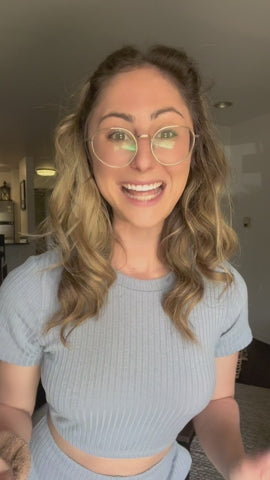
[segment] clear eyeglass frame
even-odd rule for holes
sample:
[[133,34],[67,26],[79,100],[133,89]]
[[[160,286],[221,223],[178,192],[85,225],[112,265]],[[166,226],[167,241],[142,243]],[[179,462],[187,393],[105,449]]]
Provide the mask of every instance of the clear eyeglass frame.
[[[87,139],[87,143],[90,142],[91,148],[95,156],[102,164],[115,169],[123,168],[131,164],[137,154],[138,150],[138,138],[148,138],[151,140],[150,143],[151,152],[156,161],[160,164],[166,166],[175,166],[184,162],[189,156],[192,152],[194,148],[196,139],[200,136],[194,133],[192,129],[185,125],[169,125],[159,128],[153,135],[147,134],[143,134],[136,136],[128,129],[121,127],[112,127],[108,128],[100,129],[95,132],[93,136]],[[112,165],[104,161],[96,152],[94,146],[94,140],[97,134],[101,131],[105,131],[106,130],[118,130],[125,133],[129,134],[132,138],[136,146],[134,153],[126,164],[120,166],[118,165]],[[177,127],[186,128],[191,135],[191,143],[189,151],[185,157],[179,161],[172,163],[168,163],[160,161],[157,157],[154,151],[153,146],[153,139],[161,132],[169,128],[175,128]]]

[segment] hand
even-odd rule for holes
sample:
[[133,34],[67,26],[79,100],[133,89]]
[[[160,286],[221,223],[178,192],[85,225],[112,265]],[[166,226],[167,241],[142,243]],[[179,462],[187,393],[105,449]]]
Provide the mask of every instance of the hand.
[[15,480],[15,478],[12,472],[12,471],[7,463],[1,458],[0,459],[0,480]]
[[248,455],[242,459],[240,463],[237,466],[232,472],[230,476],[230,480],[270,480],[270,449],[268,451],[251,456]]

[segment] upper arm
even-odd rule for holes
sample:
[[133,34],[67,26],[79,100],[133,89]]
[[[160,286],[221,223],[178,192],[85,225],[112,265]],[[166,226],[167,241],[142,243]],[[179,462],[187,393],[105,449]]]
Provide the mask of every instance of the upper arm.
[[225,357],[219,357],[215,359],[216,375],[216,382],[214,392],[211,400],[216,400],[221,398],[230,397],[234,397],[235,385],[235,377],[238,358],[238,352]]
[[37,390],[40,378],[40,365],[32,366],[21,366],[1,361],[0,362],[0,403],[14,408],[22,410],[32,415],[34,409]]

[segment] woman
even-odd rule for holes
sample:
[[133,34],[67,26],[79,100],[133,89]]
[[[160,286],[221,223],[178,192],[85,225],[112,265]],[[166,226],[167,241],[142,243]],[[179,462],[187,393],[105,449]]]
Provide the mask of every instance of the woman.
[[[51,199],[49,229],[57,245],[51,251],[31,259],[9,275],[2,289],[1,340],[1,373],[2,431],[12,439],[21,439],[24,449],[29,441],[32,459],[29,480],[82,480],[120,478],[147,480],[162,479],[179,480],[187,477],[191,461],[189,453],[175,442],[176,435],[191,418],[207,454],[227,480],[261,479],[269,458],[265,455],[252,460],[245,457],[239,430],[239,413],[234,398],[234,378],[238,351],[250,342],[251,336],[247,321],[247,302],[245,285],[241,277],[227,262],[236,245],[235,235],[223,219],[218,204],[227,171],[225,159],[213,139],[200,89],[200,79],[192,62],[184,52],[157,45],[144,54],[131,47],[124,48],[112,54],[102,63],[84,88],[78,110],[63,121],[58,130],[56,142],[59,178]],[[48,413],[31,432],[31,419],[40,372],[48,404]],[[5,452],[6,469],[11,461],[11,452]]]

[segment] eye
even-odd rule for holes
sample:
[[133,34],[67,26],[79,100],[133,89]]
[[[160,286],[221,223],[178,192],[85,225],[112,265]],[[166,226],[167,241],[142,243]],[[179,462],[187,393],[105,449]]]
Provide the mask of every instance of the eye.
[[169,139],[173,139],[173,138],[177,137],[177,134],[175,130],[171,129],[165,129],[160,131],[154,136],[158,139],[165,140]]
[[110,131],[108,134],[108,139],[114,142],[125,142],[130,141],[130,136],[125,132],[121,130],[117,130],[113,131]]

